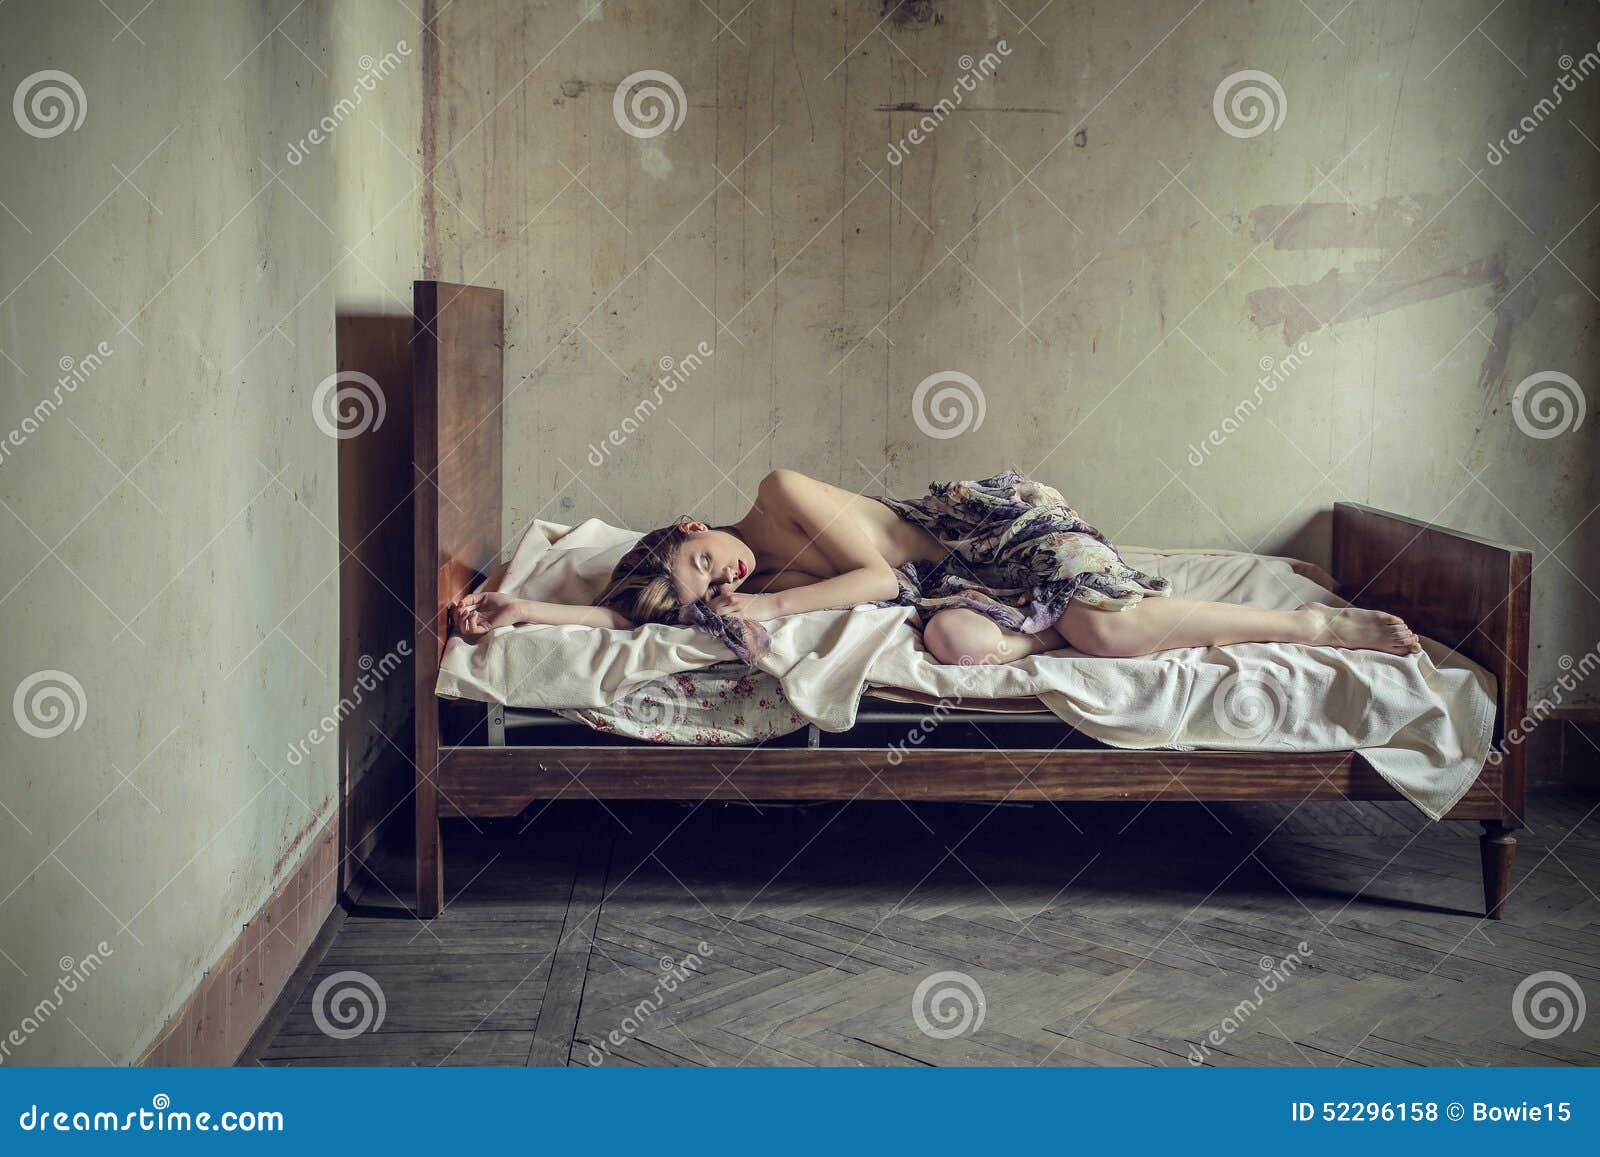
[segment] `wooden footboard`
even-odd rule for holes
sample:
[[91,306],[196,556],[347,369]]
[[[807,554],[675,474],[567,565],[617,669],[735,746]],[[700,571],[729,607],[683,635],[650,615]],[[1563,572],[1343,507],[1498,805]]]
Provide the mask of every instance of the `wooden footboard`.
[[1495,734],[1496,753],[1484,775],[1499,778],[1498,794],[1505,808],[1500,820],[1510,827],[1520,827],[1524,801],[1524,750],[1520,743],[1505,744],[1506,729],[1519,725],[1527,711],[1531,552],[1351,502],[1334,504],[1332,570],[1340,584],[1340,594],[1354,604],[1399,614],[1419,633],[1450,646],[1494,674],[1498,683]]
[[1493,798],[1498,815],[1485,819],[1478,804],[1465,802],[1449,816],[1483,819],[1481,850],[1487,915],[1498,918],[1507,892],[1515,839],[1510,833],[1521,826],[1525,800],[1525,745],[1507,736],[1527,715],[1531,556],[1530,551],[1353,503],[1335,503],[1333,519],[1333,571],[1340,583],[1340,594],[1352,603],[1399,614],[1419,633],[1450,646],[1494,674],[1498,683],[1494,747],[1473,794]]

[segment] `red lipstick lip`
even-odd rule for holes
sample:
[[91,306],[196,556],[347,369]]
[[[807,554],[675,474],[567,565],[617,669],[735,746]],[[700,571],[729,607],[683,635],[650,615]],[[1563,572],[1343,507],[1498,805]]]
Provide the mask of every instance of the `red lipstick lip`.
[[746,566],[741,558],[738,562],[738,566],[737,579],[742,579],[746,574]]

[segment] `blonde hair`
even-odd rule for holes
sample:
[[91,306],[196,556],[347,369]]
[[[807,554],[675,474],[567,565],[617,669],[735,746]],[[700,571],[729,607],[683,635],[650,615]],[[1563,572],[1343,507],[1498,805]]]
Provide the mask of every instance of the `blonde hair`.
[[596,605],[613,609],[635,623],[675,622],[684,604],[671,571],[679,550],[689,536],[681,521],[647,533],[620,559]]
[[685,527],[687,515],[674,524],[646,533],[618,562],[596,605],[613,609],[635,624],[664,623],[694,626],[709,632],[750,668],[770,650],[770,637],[761,624],[736,616],[713,613],[704,599],[686,603],[682,598],[671,570],[680,549],[690,536]]

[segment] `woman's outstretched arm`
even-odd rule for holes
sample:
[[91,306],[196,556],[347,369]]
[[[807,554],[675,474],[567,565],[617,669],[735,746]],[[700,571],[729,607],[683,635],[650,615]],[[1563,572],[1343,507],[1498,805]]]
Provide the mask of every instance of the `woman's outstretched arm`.
[[[763,478],[756,503],[766,517],[786,524],[816,546],[836,571],[836,576],[764,594],[743,595],[739,593],[713,594],[708,601],[714,610],[762,620],[811,611],[851,607],[865,603],[894,599],[900,589],[897,575],[848,509],[855,496],[794,471],[779,469]],[[780,560],[779,572],[786,571],[795,560]]]
[[[866,603],[893,599],[898,592],[899,585],[894,571],[886,565],[879,567],[865,567],[831,578],[783,590],[773,594],[756,597],[768,600],[774,618],[808,611],[847,608]],[[716,609],[716,598],[711,605]]]
[[458,632],[470,642],[476,642],[495,628],[508,625],[534,624],[539,625],[577,625],[615,629],[631,629],[635,624],[611,608],[550,603],[521,599],[498,592],[486,591],[466,596],[451,605],[451,619]]

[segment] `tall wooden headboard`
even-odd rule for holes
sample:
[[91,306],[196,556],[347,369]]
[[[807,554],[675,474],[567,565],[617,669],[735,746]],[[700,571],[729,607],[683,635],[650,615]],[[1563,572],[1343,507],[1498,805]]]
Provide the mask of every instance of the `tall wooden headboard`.
[[438,792],[436,780],[440,739],[438,701],[434,693],[440,659],[448,636],[447,606],[498,563],[501,547],[504,300],[501,290],[432,281],[414,283],[413,420],[414,599],[417,621],[415,655],[416,821],[419,847],[417,897],[420,915],[437,915],[442,898],[442,858],[438,854]]

